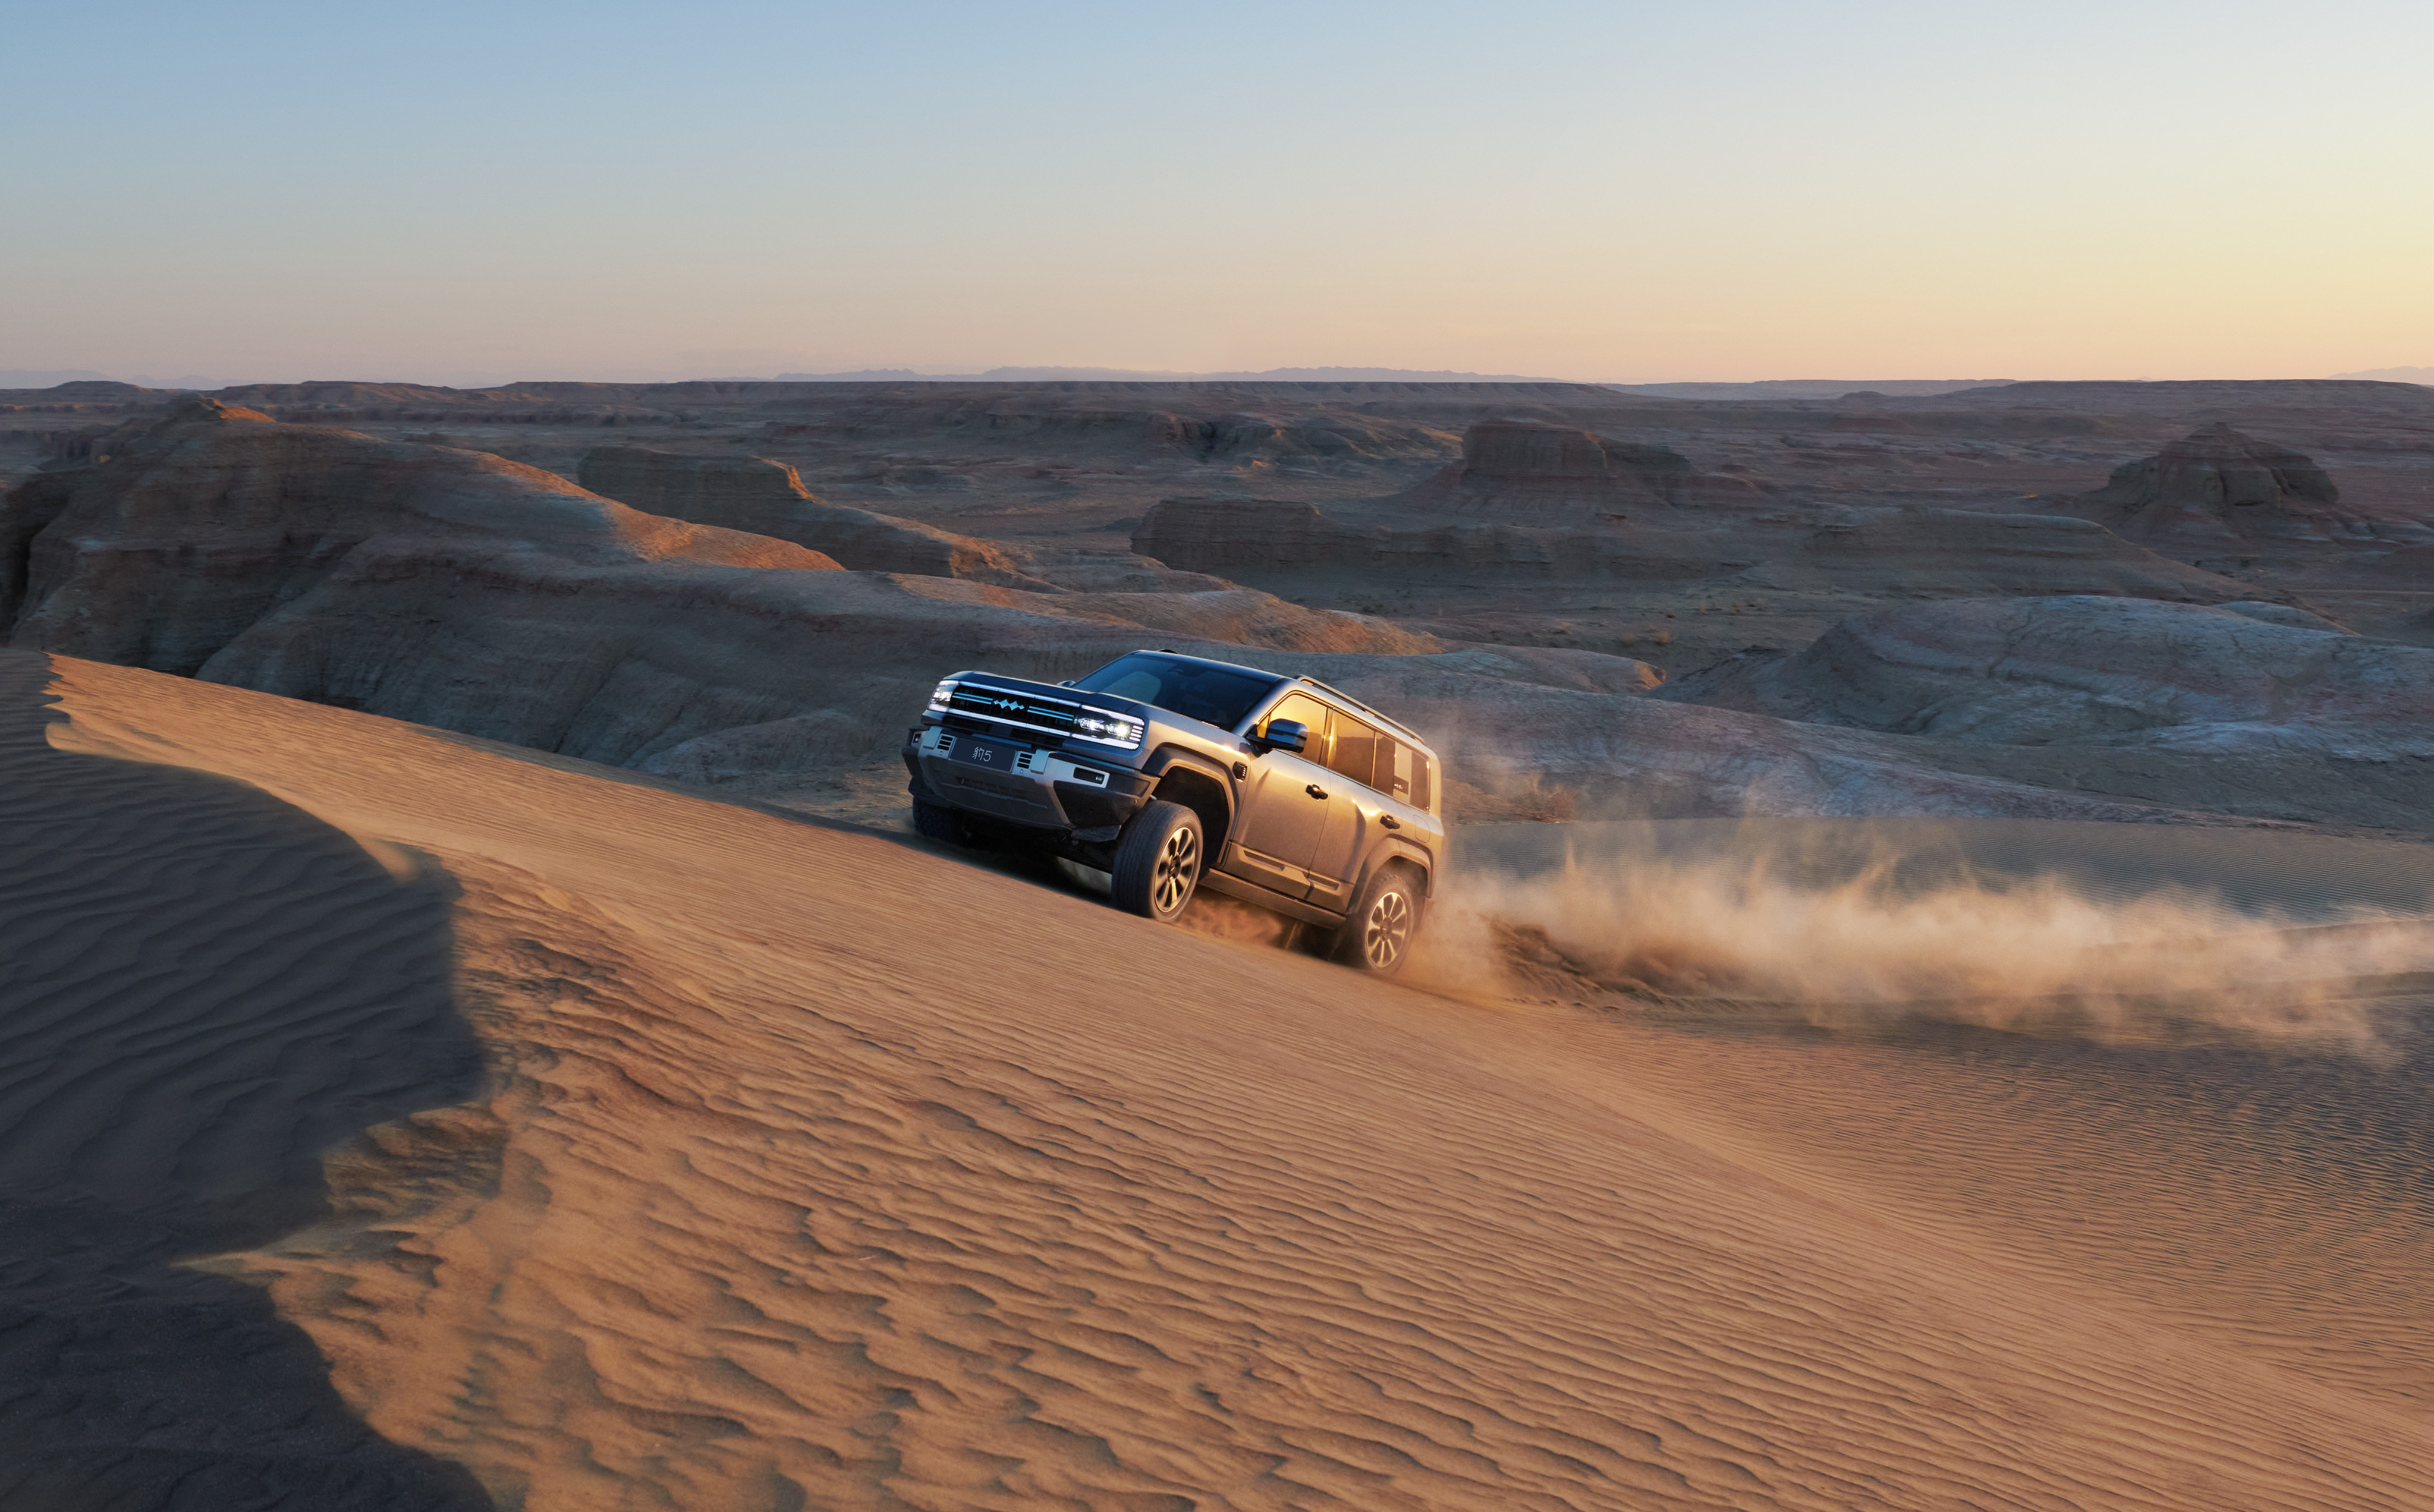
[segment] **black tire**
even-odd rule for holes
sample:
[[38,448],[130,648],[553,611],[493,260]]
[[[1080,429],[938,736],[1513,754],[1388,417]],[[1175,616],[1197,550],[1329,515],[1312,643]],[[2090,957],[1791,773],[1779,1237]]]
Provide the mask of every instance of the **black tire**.
[[1394,976],[1407,961],[1420,927],[1422,904],[1415,880],[1399,866],[1388,866],[1373,874],[1345,923],[1336,932],[1332,956],[1337,961],[1380,977]]
[[961,812],[948,806],[917,795],[912,799],[914,829],[923,838],[945,844],[965,848],[970,844],[969,830]]
[[1205,841],[1199,815],[1183,805],[1154,799],[1134,816],[1117,843],[1111,878],[1110,899],[1127,911],[1160,922],[1171,922],[1182,912],[1196,890],[1205,862]]

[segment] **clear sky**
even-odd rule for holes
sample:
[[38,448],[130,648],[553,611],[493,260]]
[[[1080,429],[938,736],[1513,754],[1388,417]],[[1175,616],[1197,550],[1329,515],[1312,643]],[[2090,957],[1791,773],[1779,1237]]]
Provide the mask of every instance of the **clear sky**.
[[1942,0],[1222,4],[542,0],[0,1],[0,367],[254,378],[689,377],[903,365],[938,371],[1039,363],[1201,370],[1341,364],[1629,381],[1785,377],[2273,377],[2434,363],[2434,12],[2427,0]]

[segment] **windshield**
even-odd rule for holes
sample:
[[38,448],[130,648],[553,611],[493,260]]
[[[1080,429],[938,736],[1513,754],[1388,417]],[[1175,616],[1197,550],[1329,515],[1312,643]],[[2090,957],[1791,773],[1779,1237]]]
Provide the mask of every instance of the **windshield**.
[[1223,729],[1233,730],[1283,679],[1272,675],[1183,662],[1151,654],[1127,654],[1075,682],[1076,688],[1139,701]]

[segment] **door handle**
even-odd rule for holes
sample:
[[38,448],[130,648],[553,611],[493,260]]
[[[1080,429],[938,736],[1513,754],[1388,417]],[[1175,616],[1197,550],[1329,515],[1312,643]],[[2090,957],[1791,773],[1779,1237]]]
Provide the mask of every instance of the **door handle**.
[[1398,829],[1401,825],[1399,821],[1394,815],[1387,813],[1380,813],[1378,822],[1384,827],[1390,829]]
[[1310,796],[1319,799],[1326,799],[1328,795],[1328,791],[1314,783],[1306,785],[1305,790]]

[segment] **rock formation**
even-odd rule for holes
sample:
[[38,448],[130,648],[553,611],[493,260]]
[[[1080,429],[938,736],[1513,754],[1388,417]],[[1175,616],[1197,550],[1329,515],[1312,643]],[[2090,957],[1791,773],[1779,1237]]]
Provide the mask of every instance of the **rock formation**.
[[1368,550],[1368,538],[1310,504],[1287,501],[1246,499],[1168,499],[1152,506],[1131,536],[1135,551],[1176,569],[1221,574],[1243,569],[1286,569],[1356,561]]
[[1462,458],[1404,496],[1410,501],[1467,512],[1552,514],[1588,518],[1625,514],[1635,508],[1682,507],[1757,496],[1757,486],[1746,480],[1701,473],[1687,458],[1666,447],[1621,442],[1575,428],[1534,420],[1478,421],[1464,432]]
[[2117,467],[2106,485],[2078,501],[2082,511],[2131,539],[2201,547],[2259,537],[2325,541],[2349,533],[2340,527],[2339,490],[2308,457],[2215,423],[2164,447],[2159,453]]
[[1253,589],[1232,587],[1205,592],[1077,593],[1058,599],[1054,605],[1059,614],[1102,614],[1132,625],[1207,642],[1306,652],[1400,655],[1433,654],[1448,649],[1437,637],[1408,632],[1383,620],[1335,611],[1306,608]]
[[[1935,813],[2166,818],[2195,804],[2280,816],[2301,809],[2381,823],[2410,801],[2426,724],[2425,653],[2220,611],[2106,599],[1923,605],[1842,628],[1788,670],[1690,689],[1725,707],[1686,707],[1643,663],[1588,653],[1453,647],[1362,616],[1302,608],[1253,591],[1043,594],[943,576],[851,571],[792,542],[643,514],[545,473],[491,456],[304,426],[196,400],[163,421],[132,423],[96,467],[43,474],[0,501],[1,609],[11,644],[141,666],[377,713],[599,761],[702,780],[769,780],[883,757],[932,679],[968,665],[1055,681],[1140,645],[1166,645],[1322,676],[1409,717],[1476,774],[1511,769],[1581,794],[1580,813]],[[1475,522],[1348,534],[1375,562],[1442,565],[1467,549],[1537,571],[1571,570],[1591,536],[1639,552],[1644,535]],[[1314,511],[1300,518],[1309,539],[1336,538]],[[1684,569],[1716,570],[1712,543]]]
[[[1390,710],[1431,737],[1461,779],[1496,794],[1569,792],[1569,818],[1635,818],[1891,815],[2123,821],[2185,821],[2197,818],[2169,795],[2125,799],[2018,780],[1997,770],[1953,762],[1945,743],[1861,730],[1808,724],[1742,710],[1685,705],[1582,667],[1601,687],[1565,680],[1561,667],[1518,668],[1514,647],[1429,656],[1302,658],[1295,667]],[[1637,666],[1616,657],[1596,657],[1597,663]]]
[[257,412],[191,398],[162,420],[131,422],[98,467],[40,474],[0,501],[0,621],[11,643],[183,674],[200,671],[249,630],[305,601],[335,572],[360,577],[375,560],[465,577],[509,570],[506,564],[543,556],[558,569],[597,575],[637,570],[714,572],[746,568],[836,569],[832,559],[784,542],[643,514],[584,491],[557,476],[484,453],[378,440],[348,432],[277,424]]
[[594,448],[583,459],[576,480],[586,488],[647,512],[788,540],[831,556],[849,569],[948,577],[1054,592],[1054,586],[1035,576],[1020,552],[910,520],[829,503],[809,493],[793,467],[761,458],[698,457],[637,447]]
[[11,572],[0,614],[10,645],[148,668],[377,713],[615,764],[698,776],[865,757],[892,742],[939,672],[979,664],[1055,680],[1147,643],[1240,655],[1243,644],[1338,654],[1426,654],[1439,643],[1359,616],[1301,608],[1241,588],[1193,594],[1042,594],[941,577],[840,570],[831,558],[785,541],[643,514],[542,472],[489,456],[272,420],[200,399],[129,436],[104,466],[45,475],[0,500],[0,560]]
[[1399,509],[1366,509],[1367,524],[1356,524],[1307,504],[1281,501],[1229,499],[1162,500],[1144,516],[1132,539],[1135,551],[1185,571],[1228,573],[1351,572],[1380,580],[1425,583],[1457,573],[1466,580],[1529,582],[1599,576],[1677,582],[1747,569],[1759,559],[1744,543],[1716,541],[1697,534],[1588,529],[1572,524],[1496,522],[1460,518],[1413,520]]
[[2113,594],[2211,603],[2255,597],[2255,587],[2168,557],[2120,536],[2092,520],[2068,515],[1999,513],[1909,506],[1846,511],[1798,541],[1769,552],[1764,576],[1778,587],[1831,586],[1843,590],[1962,595],[1997,594]]
[[1801,722],[1928,738],[1939,749],[1924,760],[2034,781],[2260,816],[2419,827],[2434,789],[2434,651],[2360,638],[2334,627],[2288,623],[2278,605],[2205,606],[2118,597],[1948,600],[1846,620],[1795,656],[1746,656],[1677,680],[1652,696]]
[[1674,583],[1742,573],[1774,589],[1814,588],[1966,595],[1993,592],[2122,594],[2208,603],[2255,597],[2256,587],[2168,558],[2080,518],[1896,507],[1849,512],[1822,527],[1748,525],[1727,535],[1682,514],[1594,525],[1413,518],[1396,510],[1349,506],[1339,516],[1298,501],[1248,499],[1171,499],[1153,506],[1132,538],[1136,551],[1185,570],[1252,576],[1330,569],[1388,581],[1428,581],[1457,573],[1464,581],[1609,580]]

